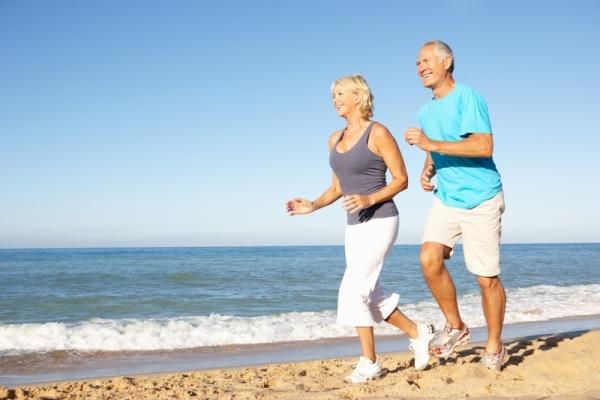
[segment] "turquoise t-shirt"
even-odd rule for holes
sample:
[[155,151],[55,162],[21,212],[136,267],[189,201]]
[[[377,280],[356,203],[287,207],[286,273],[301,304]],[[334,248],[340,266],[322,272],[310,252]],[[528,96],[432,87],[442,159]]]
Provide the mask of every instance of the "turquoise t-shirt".
[[[436,188],[434,192],[445,205],[463,209],[470,209],[493,197],[502,190],[502,183],[495,164],[492,158],[474,158],[450,156],[431,152],[437,174]],[[481,133],[492,134],[486,101],[474,90],[464,85],[455,84],[453,90],[447,95],[439,99],[433,99],[424,105],[419,112],[419,120],[421,128],[427,137],[436,141],[460,141],[472,133]]]

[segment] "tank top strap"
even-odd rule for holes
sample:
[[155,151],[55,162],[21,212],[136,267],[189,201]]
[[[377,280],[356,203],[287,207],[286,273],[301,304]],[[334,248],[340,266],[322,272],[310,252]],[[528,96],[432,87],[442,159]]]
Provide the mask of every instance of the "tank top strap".
[[371,122],[365,131],[361,138],[361,142],[363,142],[365,146],[367,146],[370,135],[371,132],[374,125],[375,121],[371,121]]
[[[365,130],[358,142],[354,145],[357,146],[369,143],[368,142],[368,139],[375,121],[371,121],[367,128]],[[336,148],[338,143],[343,139],[345,133],[347,128],[344,128],[334,144],[333,148]]]
[[346,128],[343,128],[340,134],[336,140],[336,141],[333,148],[336,148],[338,143],[342,140],[346,131]]

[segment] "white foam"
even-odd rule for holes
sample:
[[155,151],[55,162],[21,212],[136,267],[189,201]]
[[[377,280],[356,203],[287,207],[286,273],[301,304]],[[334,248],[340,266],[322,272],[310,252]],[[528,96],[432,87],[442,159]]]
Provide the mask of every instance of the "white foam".
[[[253,317],[218,315],[163,319],[93,320],[70,324],[53,322],[40,324],[0,324],[0,354],[15,354],[61,350],[93,351],[163,350],[222,345],[268,343],[287,341],[313,340],[355,335],[354,328],[338,326],[335,322],[335,311],[317,312],[299,312]],[[564,287],[554,286],[539,286],[507,290],[508,302],[505,323],[541,321],[564,317],[600,314],[600,284]],[[435,302],[429,301],[400,306],[403,312],[417,321],[434,322],[439,328],[443,323],[443,317]],[[481,296],[477,293],[464,295],[459,300],[460,309],[466,323],[471,327],[483,326],[485,322],[481,309]],[[384,324],[375,328],[378,334],[399,334],[394,328]]]

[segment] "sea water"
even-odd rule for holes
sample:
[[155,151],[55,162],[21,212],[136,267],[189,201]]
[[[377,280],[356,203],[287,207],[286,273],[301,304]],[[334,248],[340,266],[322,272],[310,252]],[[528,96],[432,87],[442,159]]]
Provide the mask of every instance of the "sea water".
[[[0,357],[30,356],[57,351],[93,352],[170,350],[215,346],[314,340],[354,335],[353,329],[335,325],[337,292],[345,267],[343,246],[291,246],[283,247],[126,248],[94,249],[44,249],[0,250],[0,274],[3,284],[0,293]],[[507,291],[508,300],[505,323],[544,321],[560,318],[600,314],[600,244],[506,244],[501,247],[502,267],[501,279]],[[381,279],[385,291],[399,293],[401,310],[415,320],[443,325],[443,318],[423,279],[418,261],[419,245],[396,245],[386,260]],[[460,246],[448,266],[456,284],[462,317],[470,327],[484,326],[479,288],[474,276],[466,271]],[[384,336],[395,332],[384,324],[375,331]]]

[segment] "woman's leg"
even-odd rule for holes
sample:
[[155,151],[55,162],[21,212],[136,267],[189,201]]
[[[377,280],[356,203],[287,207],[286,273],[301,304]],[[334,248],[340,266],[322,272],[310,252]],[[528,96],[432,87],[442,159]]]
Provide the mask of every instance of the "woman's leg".
[[394,326],[407,334],[410,339],[418,337],[417,325],[397,308],[384,320],[388,323]]
[[397,293],[386,294],[380,284],[379,279],[385,257],[393,245],[397,235],[398,217],[389,218],[377,219],[357,225],[350,225],[346,226],[345,245],[346,269],[339,289],[338,302],[338,324],[347,326],[362,327],[375,326],[393,312],[398,303],[399,297]]
[[367,358],[374,362],[376,361],[375,342],[374,338],[373,327],[356,327],[361,347],[362,355]]

